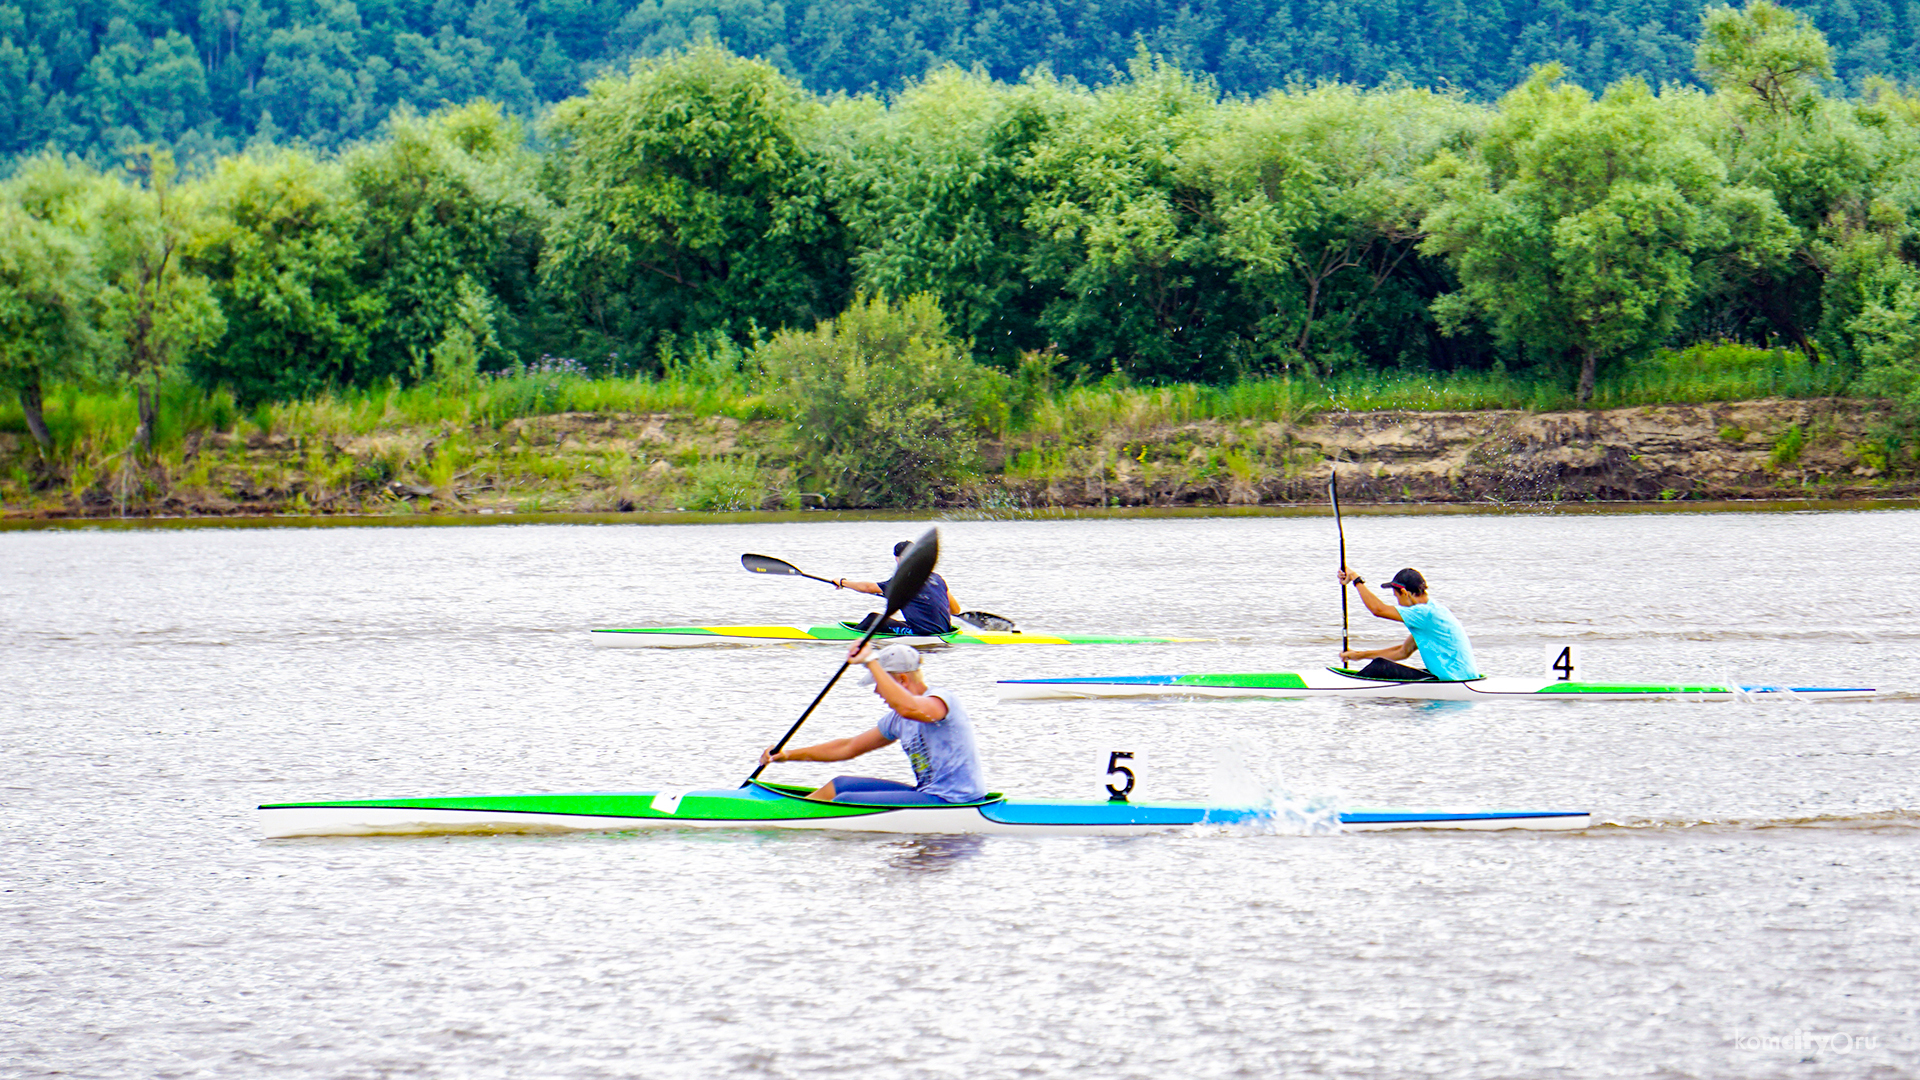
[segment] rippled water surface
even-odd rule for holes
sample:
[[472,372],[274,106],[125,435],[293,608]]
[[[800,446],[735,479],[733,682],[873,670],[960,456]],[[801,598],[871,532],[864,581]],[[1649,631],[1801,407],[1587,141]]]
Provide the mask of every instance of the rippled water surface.
[[[589,626],[818,622],[867,610],[821,584],[742,573],[740,552],[775,554],[821,576],[885,577],[890,544],[920,530],[892,523],[0,532],[0,986],[0,1075],[28,1077],[1398,1077],[1920,1077],[1920,758],[1918,511],[1698,515],[1364,517],[1346,522],[1350,562],[1375,580],[1414,564],[1465,623],[1490,674],[1538,674],[1547,642],[1579,644],[1590,678],[1888,686],[1893,694],[1856,702],[1473,702],[1198,701],[995,703],[996,677],[1306,669],[1332,661],[1341,633],[1332,521],[1308,517],[944,522],[942,569],[961,601],[1041,630],[1181,634],[1213,639],[1193,645],[944,649],[928,674],[970,704],[996,788],[1031,796],[1096,797],[1109,750],[1138,753],[1144,797],[1208,799],[1226,769],[1250,771],[1299,804],[1485,806],[1591,810],[1602,824],[1581,834],[1296,834],[1211,831],[1122,839],[924,838],[740,831],[263,841],[249,811],[259,802],[328,797],[732,786],[838,665],[830,647],[594,650]],[[807,724],[803,742],[856,733],[875,719],[875,699],[848,680]],[[1355,641],[1384,646],[1397,635],[1354,605]],[[824,779],[835,766],[782,766],[776,779]],[[891,748],[861,771],[906,775]]]

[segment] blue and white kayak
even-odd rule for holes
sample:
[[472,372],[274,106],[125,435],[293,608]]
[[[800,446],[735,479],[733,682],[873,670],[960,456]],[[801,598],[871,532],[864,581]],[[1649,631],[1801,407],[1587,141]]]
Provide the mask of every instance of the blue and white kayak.
[[1659,698],[1722,700],[1750,698],[1852,698],[1872,696],[1877,690],[1863,687],[1795,687],[1762,685],[1655,683],[1603,683],[1511,678],[1483,678],[1455,681],[1403,681],[1363,678],[1347,670],[1330,668],[1323,671],[1228,674],[1183,674],[1000,680],[996,687],[1000,700],[1033,700],[1147,697],[1234,698],[1389,698],[1460,701],[1530,699],[1627,700]]
[[[266,804],[258,808],[259,821],[267,838],[383,835],[533,833],[671,828],[797,829],[914,834],[987,834],[1057,836],[1119,836],[1184,829],[1202,825],[1258,825],[1266,813],[1258,809],[1210,807],[1195,803],[1137,803],[1111,801],[1012,800],[996,794],[972,804],[896,807],[802,799],[810,788],[753,781],[741,787],[667,792],[576,793],[381,799]],[[1590,814],[1582,811],[1352,809],[1338,814],[1343,830],[1578,830],[1591,825]]]

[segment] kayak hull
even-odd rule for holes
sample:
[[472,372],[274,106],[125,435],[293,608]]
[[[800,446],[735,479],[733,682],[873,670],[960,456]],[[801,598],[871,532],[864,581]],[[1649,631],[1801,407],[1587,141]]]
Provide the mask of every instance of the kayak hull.
[[[810,801],[797,797],[808,789],[755,783],[740,788],[669,792],[582,793],[266,804],[256,811],[266,837],[551,833],[667,828],[797,829],[930,835],[941,834],[1115,836],[1162,832],[1204,825],[1255,825],[1263,818],[1258,810],[1183,804],[998,799],[953,806],[872,807]],[[1342,830],[1577,830],[1592,824],[1588,813],[1567,811],[1355,810],[1340,813]]]
[[[851,644],[863,637],[865,632],[842,623],[819,626],[725,626],[592,629],[589,634],[595,645],[603,647],[634,648],[658,648],[827,643]],[[1016,631],[993,631],[964,627],[943,635],[876,633],[875,642],[900,642],[918,646],[958,645],[963,644],[1012,645],[1158,644],[1193,641],[1201,639],[1160,637],[1089,635],[1061,635]]]
[[1659,698],[1722,700],[1749,698],[1845,698],[1873,696],[1874,688],[1753,686],[1697,684],[1555,682],[1537,679],[1494,678],[1460,681],[1401,682],[1358,678],[1330,668],[1324,671],[1229,674],[1194,674],[1003,680],[995,685],[1000,700],[1058,700],[1141,697],[1250,698],[1389,698],[1450,701],[1529,699],[1629,700]]

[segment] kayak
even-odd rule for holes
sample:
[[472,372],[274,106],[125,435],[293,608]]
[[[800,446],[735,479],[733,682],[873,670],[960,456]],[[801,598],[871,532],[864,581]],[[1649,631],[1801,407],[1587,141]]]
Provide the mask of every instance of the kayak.
[[[866,632],[854,623],[846,622],[817,626],[716,626],[598,629],[590,631],[596,645],[612,647],[684,647],[695,646],[789,644],[815,642],[848,643],[860,640]],[[1036,645],[1154,644],[1195,641],[1203,639],[1165,637],[1062,635],[1017,631],[993,631],[962,627],[941,635],[882,631],[875,635],[874,641],[901,642],[917,646],[969,644],[1006,645],[1013,644]]]
[[1186,674],[1002,680],[996,684],[1000,700],[1030,700],[1140,697],[1277,698],[1350,697],[1464,701],[1527,698],[1622,700],[1673,697],[1708,700],[1761,697],[1780,698],[1842,698],[1872,696],[1874,688],[1642,683],[1603,683],[1511,678],[1484,678],[1454,681],[1403,681],[1362,678],[1346,670],[1331,668],[1324,671],[1233,674]]
[[[810,788],[755,781],[736,788],[663,792],[577,793],[361,800],[264,804],[256,812],[267,837],[605,831],[654,827],[695,828],[811,829],[884,833],[1110,836],[1166,831],[1208,824],[1257,824],[1266,814],[1258,809],[1209,807],[1195,803],[1144,804],[1121,801],[1010,800],[997,794],[975,803],[938,806],[873,806],[803,799]],[[1590,826],[1590,814],[1576,811],[1356,810],[1339,813],[1343,829],[1366,831],[1413,829],[1484,830],[1576,830]]]

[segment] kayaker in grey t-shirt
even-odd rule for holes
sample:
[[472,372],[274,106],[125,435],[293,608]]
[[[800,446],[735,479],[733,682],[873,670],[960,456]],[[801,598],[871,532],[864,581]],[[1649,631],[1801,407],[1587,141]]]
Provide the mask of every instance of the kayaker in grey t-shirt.
[[875,727],[859,735],[782,752],[762,751],[761,764],[779,761],[843,762],[899,741],[917,777],[914,785],[870,777],[840,776],[808,795],[810,799],[877,805],[936,805],[977,801],[987,794],[972,723],[963,706],[947,691],[928,687],[920,668],[920,654],[911,646],[898,642],[875,651],[870,645],[849,652],[849,663],[864,665],[876,693],[891,707]]

